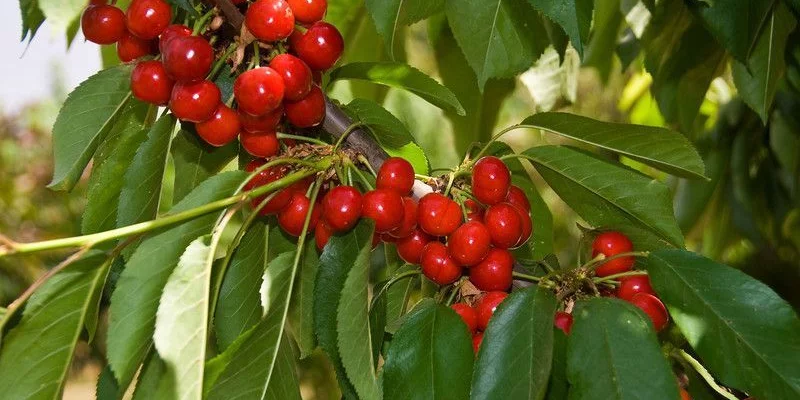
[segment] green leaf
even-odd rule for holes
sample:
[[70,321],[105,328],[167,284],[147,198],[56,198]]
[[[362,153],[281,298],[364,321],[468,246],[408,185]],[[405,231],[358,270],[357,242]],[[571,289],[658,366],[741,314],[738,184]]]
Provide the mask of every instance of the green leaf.
[[540,0],[527,0],[536,9],[540,11],[546,16],[560,25],[569,36],[574,47],[580,55],[583,55],[584,49],[584,45],[588,40],[590,27],[592,22],[593,0],[574,0],[562,1]]
[[82,0],[38,0],[39,7],[54,30],[59,32],[66,31],[69,26],[74,21],[79,18],[86,6],[86,1]]
[[747,392],[756,398],[773,399],[799,398],[800,394],[800,321],[791,306],[779,297],[771,288],[739,271],[686,251],[666,250],[650,254],[647,267],[654,288],[668,308],[674,321],[707,368],[724,384]]
[[28,37],[30,41],[35,37],[36,33],[43,22],[44,22],[45,18],[38,4],[38,0],[19,0],[19,5],[21,13],[22,26],[21,41],[23,41]]
[[588,222],[596,226],[631,226],[650,231],[666,243],[679,247],[683,246],[683,237],[674,217],[669,189],[663,184],[651,178],[620,165],[603,160],[591,154],[565,146],[543,146],[532,148],[524,152],[544,179],[563,200]]
[[167,0],[167,2],[177,7],[182,10],[187,11],[191,15],[195,16],[199,15],[196,9],[194,8],[192,0]]
[[48,187],[55,190],[71,190],[80,177],[84,169],[96,150],[118,118],[131,96],[129,84],[132,65],[122,65],[102,71],[83,82],[68,97],[59,113],[53,128],[54,168],[54,177]]
[[277,256],[269,262],[267,267],[263,274],[262,282],[259,290],[260,296],[260,303],[264,314],[268,313],[276,307],[283,307],[286,302],[286,284],[290,279],[293,267],[293,263],[295,255],[295,250],[291,250]]
[[379,104],[371,100],[359,99],[355,99],[346,105],[346,110],[351,117],[357,122],[361,122],[367,126],[375,139],[383,148],[399,148],[408,143],[413,142],[413,137],[406,126],[397,118]]
[[296,287],[292,295],[288,316],[289,328],[294,337],[300,352],[300,358],[309,357],[316,347],[316,338],[314,334],[314,321],[313,306],[316,278],[319,267],[319,257],[314,241],[308,241],[299,272],[295,283]]
[[415,94],[432,104],[445,110],[450,110],[464,116],[465,110],[451,91],[420,71],[406,64],[387,62],[376,63],[370,62],[354,62],[337,68],[330,72],[330,81],[345,80],[364,80],[391,87],[406,90]]
[[[212,213],[157,232],[145,239],[132,255],[120,277],[111,299],[108,341],[108,359],[121,386],[128,385],[151,344],[159,297],[180,257],[193,239],[210,232],[218,214]],[[204,182],[173,208],[173,212],[185,211],[232,195],[246,178],[247,173],[235,171],[217,175]]]
[[759,33],[768,19],[768,15],[775,1],[727,0],[714,0],[711,5],[698,2],[693,3],[694,9],[717,40],[740,62],[745,62],[751,54]]
[[27,304],[20,321],[4,338],[0,358],[0,393],[7,399],[60,399],[77,342],[84,328],[84,320],[92,305],[91,299],[95,291],[101,290],[112,260],[99,252],[91,252],[51,278],[33,294]]
[[[344,43],[352,43],[354,32],[357,28],[359,23],[363,22],[363,1],[359,0],[340,0],[328,2],[327,12],[325,16],[325,21],[337,27],[344,39]],[[345,51],[348,52],[347,45]]]
[[444,0],[368,0],[364,3],[379,33],[385,41],[387,50],[391,58],[394,59],[394,50],[398,27],[410,25],[420,21],[442,10],[444,6]]
[[702,158],[688,139],[680,133],[664,128],[630,124],[611,123],[600,121],[570,113],[549,112],[536,114],[528,117],[521,122],[520,126],[541,129],[584,143],[617,153],[677,176],[692,178],[704,178],[705,169]]
[[568,338],[564,332],[554,327],[553,342],[553,352],[551,373],[547,387],[547,393],[545,398],[548,400],[561,400],[568,398],[569,386],[566,374],[567,362],[567,346]]
[[155,399],[159,394],[161,383],[167,375],[166,364],[161,359],[155,351],[151,351],[147,359],[144,363],[140,371],[133,396],[133,400],[144,400]]
[[574,322],[568,342],[567,373],[570,385],[569,399],[634,399],[671,400],[679,398],[677,383],[669,365],[662,354],[657,338],[648,317],[636,307],[622,300],[606,298],[594,298],[578,302],[573,312]]
[[114,377],[113,372],[110,367],[111,366],[106,365],[101,372],[98,377],[96,388],[96,400],[115,400],[120,398],[120,389]]
[[394,336],[387,352],[383,369],[384,395],[385,400],[400,399],[465,399],[469,397],[469,384],[473,369],[474,354],[471,345],[471,338],[459,316],[447,306],[435,303],[432,299],[424,299],[414,309]]
[[553,353],[553,319],[557,304],[555,296],[547,289],[541,289],[534,285],[525,289],[514,292],[497,308],[485,333],[473,374],[471,395],[471,399],[494,399],[499,398],[518,399],[542,399],[546,393]]
[[171,150],[174,161],[175,171],[175,179],[173,196],[175,202],[180,201],[200,183],[219,172],[238,155],[238,142],[234,142],[226,146],[218,148],[209,145],[199,138],[194,129],[193,124],[183,124],[173,141]]
[[620,0],[607,0],[605,1],[596,1],[594,13],[594,29],[589,42],[585,50],[584,59],[584,65],[594,67],[598,71],[600,78],[603,83],[608,83],[609,78],[614,64],[614,56],[624,19],[620,9]]

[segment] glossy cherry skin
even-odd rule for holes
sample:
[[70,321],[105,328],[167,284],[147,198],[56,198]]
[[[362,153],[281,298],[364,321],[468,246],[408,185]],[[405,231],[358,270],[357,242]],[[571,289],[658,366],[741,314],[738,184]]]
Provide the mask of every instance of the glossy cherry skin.
[[451,308],[459,315],[466,325],[471,334],[475,334],[477,332],[478,320],[477,314],[474,308],[469,305],[465,303],[456,303],[451,305]]
[[508,193],[504,201],[513,205],[517,207],[525,212],[530,212],[530,203],[525,193],[522,189],[515,185],[510,185]]
[[[293,192],[289,204],[278,213],[278,222],[280,227],[289,235],[297,237],[301,235],[305,221],[311,207],[311,202],[304,194],[297,192]],[[308,232],[312,232],[315,228],[319,219],[320,211],[318,207],[313,207],[308,228]]]
[[521,225],[522,230],[520,238],[514,247],[518,247],[525,243],[531,237],[533,227],[530,213],[519,208],[515,206],[519,214]]
[[403,215],[403,219],[400,225],[395,229],[389,232],[388,235],[393,238],[398,239],[406,237],[412,234],[416,230],[417,224],[417,202],[412,198],[407,196],[403,198],[403,206],[404,210]]
[[240,111],[238,112],[240,121],[243,129],[253,133],[266,132],[275,132],[278,125],[283,115],[283,107],[281,106],[272,111],[261,116],[254,116]]
[[488,230],[485,225],[479,222],[467,222],[459,227],[449,236],[447,245],[450,256],[461,266],[471,266],[476,265],[482,261],[489,253],[491,245],[491,238]]
[[203,81],[188,83],[178,83],[174,86],[169,104],[169,108],[178,119],[185,121],[199,123],[207,120],[211,118],[221,102],[221,94],[219,88],[212,82],[205,80]]
[[300,100],[295,102],[286,102],[284,105],[284,113],[289,123],[299,128],[307,128],[319,125],[324,120],[325,114],[325,99],[324,95],[319,87],[313,86],[307,96]]
[[636,275],[619,278],[620,285],[617,289],[616,296],[623,300],[629,301],[638,293],[646,293],[655,295],[655,293],[651,286],[649,276],[647,275]]
[[477,355],[479,351],[484,336],[484,332],[479,332],[474,335],[472,339],[472,344],[474,352]]
[[265,42],[273,42],[287,38],[293,32],[295,23],[295,18],[291,8],[287,2],[283,0],[257,0],[248,7],[245,17],[245,23],[249,31],[258,39]]
[[507,297],[507,293],[500,291],[492,291],[486,293],[477,303],[475,306],[476,311],[478,315],[478,330],[485,331],[491,318],[499,304]]
[[109,5],[95,5],[87,8],[82,15],[81,20],[81,25],[82,31],[87,40],[97,44],[111,44],[117,42],[126,33],[125,20],[125,15],[119,8]]
[[297,101],[308,95],[311,90],[313,83],[312,71],[301,59],[289,54],[279,54],[269,62],[269,67],[276,71],[283,79],[285,86],[285,92],[284,97],[289,101]]
[[362,210],[362,195],[354,186],[337,186],[330,190],[324,197],[322,201],[322,217],[330,229],[334,232],[343,232],[348,231],[353,228],[361,216]]
[[[614,231],[608,231],[598,234],[592,245],[592,258],[602,254],[607,258],[620,254],[633,251],[633,245],[629,238],[620,232]],[[597,276],[601,277],[628,271],[633,268],[635,261],[635,257],[629,256],[615,259],[605,262],[595,270]]]
[[229,107],[224,104],[220,103],[213,116],[208,120],[194,125],[199,136],[205,140],[209,144],[216,147],[224,146],[236,139],[240,132],[241,128],[237,113]]
[[333,233],[331,229],[323,219],[317,225],[314,230],[315,244],[318,251],[322,252],[325,246],[328,242]]
[[487,209],[484,218],[484,223],[488,229],[492,239],[492,243],[495,247],[506,249],[515,247],[520,240],[523,232],[523,222],[516,207],[508,203],[500,203],[491,206]]
[[467,222],[474,221],[479,222],[483,222],[484,217],[485,213],[485,209],[478,203],[470,199],[468,199],[464,202],[464,206],[467,212],[466,220]]
[[[275,214],[287,205],[291,198],[292,192],[287,190],[281,190],[270,197],[271,194],[261,196],[252,200],[251,204],[255,208],[264,200],[269,196],[270,199],[259,212],[262,215],[268,215]],[[257,174],[244,186],[244,190],[247,191],[263,186],[280,179],[285,176],[285,169],[279,165],[273,167],[269,167],[261,171]],[[252,172],[265,164],[264,160],[257,159],[250,162],[244,169],[248,172]]]
[[393,191],[382,189],[377,189],[366,193],[363,198],[362,216],[371,219],[375,222],[375,229],[377,233],[385,233],[390,231],[399,227],[403,220],[404,207],[402,197]]
[[156,52],[156,48],[155,41],[141,39],[127,32],[118,40],[116,48],[118,56],[122,62],[129,62],[148,55],[155,54]]
[[250,70],[238,76],[234,83],[234,94],[240,110],[248,114],[257,116],[264,115],[278,108],[283,100],[285,87],[283,80],[277,72],[271,68],[267,67],[261,67]]
[[325,22],[319,21],[310,26],[304,34],[297,31],[290,37],[290,43],[298,57],[304,61],[313,70],[323,71],[329,69],[338,61],[344,49],[344,41],[339,31],[332,25]]
[[510,172],[505,164],[499,158],[491,156],[487,156],[480,159],[476,162],[472,171],[472,193],[482,204],[491,205],[504,201],[508,193],[510,186]]
[[172,10],[170,5],[164,0],[133,0],[130,5],[126,13],[126,18],[128,30],[133,34],[143,39],[154,39],[162,33],[170,23],[172,16]]
[[434,192],[426,195],[419,201],[418,208],[418,224],[422,230],[434,236],[445,236],[455,231],[462,222],[462,213],[458,204],[454,201],[439,193]]
[[462,268],[456,264],[454,260],[450,257],[444,244],[436,241],[432,241],[427,244],[423,250],[420,259],[421,268],[424,275],[432,281],[440,285],[445,285],[453,283],[460,278],[462,272]]
[[669,321],[668,313],[663,303],[655,296],[651,294],[642,292],[634,295],[629,302],[641,309],[649,316],[657,332],[660,331],[666,327]]
[[275,132],[262,132],[254,133],[244,130],[242,130],[240,134],[240,141],[243,148],[251,155],[262,158],[266,158],[274,156],[278,154],[280,150],[280,143]]
[[180,37],[187,37],[192,35],[193,31],[188,27],[184,25],[180,24],[173,24],[168,26],[164,30],[159,37],[159,52],[164,53],[167,48],[167,44],[173,39]]
[[414,183],[415,175],[412,165],[404,159],[399,157],[390,157],[382,164],[377,174],[376,183],[378,188],[393,190],[404,196],[409,194],[412,189]]
[[327,10],[327,0],[286,0],[290,6],[294,14],[296,21],[304,25],[312,24],[318,21],[322,20]]
[[469,279],[477,288],[483,291],[503,291],[508,290],[511,286],[513,278],[512,276],[514,259],[511,253],[507,250],[492,248],[481,262],[469,269]]
[[167,74],[161,62],[157,61],[145,61],[136,65],[131,75],[131,89],[135,97],[140,100],[152,104],[165,106],[169,102],[175,82]]
[[405,238],[399,239],[396,242],[396,246],[399,257],[405,261],[412,264],[419,264],[421,259],[422,252],[426,245],[434,239],[431,236],[424,232],[416,228],[413,233]]
[[210,71],[214,60],[214,53],[213,49],[207,40],[198,36],[186,36],[172,38],[166,45],[163,55],[163,62],[168,73],[175,79],[180,82],[188,82],[202,80],[206,78]]
[[573,318],[571,314],[562,311],[558,311],[555,315],[554,320],[554,326],[564,332],[564,334],[568,335],[570,334],[573,322]]

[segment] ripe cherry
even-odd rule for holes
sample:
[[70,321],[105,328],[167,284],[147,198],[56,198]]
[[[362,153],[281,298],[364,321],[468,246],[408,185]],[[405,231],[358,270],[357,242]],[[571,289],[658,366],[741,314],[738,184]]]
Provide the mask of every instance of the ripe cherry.
[[[607,231],[600,234],[594,239],[592,247],[592,258],[602,254],[607,258],[623,253],[631,252],[633,249],[633,245],[629,238],[620,232],[614,231]],[[626,256],[605,262],[595,270],[597,276],[601,277],[628,271],[633,268],[635,261],[634,257],[630,256]]]
[[117,42],[126,33],[125,20],[125,15],[119,8],[109,5],[95,5],[86,8],[81,18],[81,26],[83,33],[87,40],[99,44],[111,44]]
[[285,87],[283,80],[277,72],[271,68],[267,67],[260,67],[248,71],[241,74],[234,82],[234,94],[240,110],[246,113],[257,116],[264,115],[276,109],[280,105],[283,100]]
[[330,229],[334,232],[344,232],[353,228],[361,216],[362,208],[362,195],[354,186],[337,186],[330,190],[324,197],[322,203],[322,217]]
[[324,119],[326,111],[325,106],[325,100],[324,95],[319,87],[313,86],[307,96],[295,102],[285,102],[285,114],[289,122],[293,125],[299,128],[309,128],[320,124]]
[[488,230],[485,225],[479,222],[467,222],[459,227],[449,236],[447,245],[449,254],[459,265],[466,266],[478,265],[489,253],[491,242],[491,238]]
[[170,23],[172,16],[172,10],[170,5],[164,0],[133,0],[130,5],[127,11],[126,16],[128,30],[133,34],[143,39],[154,39],[160,35]]
[[321,252],[323,251],[325,246],[328,242],[333,233],[332,229],[330,228],[324,220],[322,220],[316,225],[314,232],[316,248]]
[[446,285],[455,282],[461,276],[462,270],[449,255],[444,244],[436,241],[432,241],[427,244],[423,250],[421,255],[420,262],[423,273],[430,280],[440,285]]
[[157,105],[165,105],[169,102],[175,82],[168,76],[161,62],[157,61],[145,61],[136,65],[131,75],[131,89],[135,97],[140,100],[149,103]]
[[253,133],[266,132],[275,132],[278,124],[283,114],[283,107],[281,106],[272,111],[261,116],[255,116],[239,111],[239,118],[243,129]]
[[205,121],[211,118],[216,110],[221,101],[221,94],[219,88],[212,82],[206,80],[202,81],[189,83],[178,83],[174,86],[169,104],[170,109],[176,117],[182,120],[196,123]]
[[[305,194],[297,192],[293,192],[289,204],[278,213],[278,222],[281,228],[289,235],[297,237],[301,235],[306,218],[311,207],[311,203],[309,199]],[[318,221],[320,213],[319,207],[313,207],[308,228],[309,233],[314,230]]]
[[199,136],[205,140],[208,144],[218,147],[223,146],[235,140],[239,134],[241,129],[241,125],[239,121],[237,112],[224,104],[220,103],[213,115],[209,120],[196,124],[195,128]]
[[400,226],[403,220],[404,207],[402,197],[395,192],[383,189],[376,189],[365,194],[363,198],[363,204],[362,211],[363,217],[371,219],[375,222],[375,229],[377,233],[386,233]]
[[530,211],[530,203],[525,193],[522,189],[515,185],[511,185],[509,189],[508,193],[504,201],[513,205],[527,213]]
[[180,82],[198,81],[206,78],[210,71],[214,60],[214,50],[206,39],[198,36],[184,36],[171,39],[165,46],[166,47],[163,54],[163,62],[168,73],[175,79]]
[[387,233],[389,236],[396,239],[403,238],[413,233],[417,226],[417,203],[412,197],[403,197],[403,206],[404,210],[403,215],[403,219],[400,225],[395,229]]
[[419,201],[418,208],[418,223],[422,230],[434,236],[445,236],[455,231],[461,223],[462,219],[462,213],[458,204],[454,201],[439,193],[434,192],[426,195]]
[[691,396],[690,395],[685,389],[681,388],[680,391],[681,400],[692,400]]
[[378,188],[388,189],[393,190],[404,196],[408,194],[412,189],[415,176],[413,167],[409,162],[402,158],[398,157],[390,157],[382,164],[378,172],[376,180],[376,184]]
[[554,320],[554,326],[564,332],[564,334],[568,335],[570,334],[573,322],[573,318],[571,314],[562,311],[558,311],[555,315]]
[[327,9],[327,0],[286,0],[293,11],[296,21],[302,24],[306,24],[306,25],[314,23],[323,19]]
[[[291,198],[292,192],[285,190],[279,190],[275,195],[270,194],[261,196],[252,201],[253,207],[257,207],[265,198],[270,197],[270,199],[259,212],[262,215],[270,215],[276,213],[287,205]],[[280,166],[268,167],[257,174],[244,186],[244,190],[247,191],[266,185],[282,178],[285,176],[285,169]],[[264,160],[257,159],[250,162],[244,169],[248,172],[252,172],[259,168],[265,164]]]
[[531,218],[530,213],[519,208],[515,206],[519,214],[520,218],[522,231],[520,237],[520,238],[514,247],[518,247],[525,243],[531,236],[533,227]]
[[472,341],[473,349],[475,354],[478,354],[484,336],[484,332],[480,332],[478,333],[477,333],[473,336]]
[[657,332],[660,331],[668,324],[669,318],[668,313],[663,303],[655,296],[651,294],[642,292],[634,295],[629,302],[643,310],[650,318]]
[[656,295],[650,284],[650,280],[648,275],[635,275],[620,278],[620,285],[617,289],[617,297],[623,300],[629,301],[638,293],[648,293],[654,295]]
[[492,205],[504,201],[508,193],[510,186],[510,173],[507,167],[499,158],[490,156],[480,158],[475,164],[472,173],[472,192],[478,201],[487,205]]
[[467,212],[466,220],[469,221],[483,222],[484,218],[485,210],[480,204],[468,198],[464,203],[465,208]]
[[156,50],[155,41],[141,39],[133,35],[126,31],[126,33],[118,40],[116,48],[119,59],[123,62],[129,62],[134,60],[151,54],[155,54]]
[[523,222],[516,207],[508,203],[500,203],[491,206],[487,209],[484,218],[484,222],[490,233],[492,240],[492,244],[496,247],[503,249],[513,248],[520,240],[523,233]]
[[469,305],[465,303],[456,303],[451,305],[451,308],[459,315],[466,325],[469,330],[472,335],[477,332],[478,319],[477,314],[474,308]]
[[172,24],[167,27],[161,34],[159,38],[159,49],[161,53],[165,52],[167,48],[167,44],[173,39],[180,37],[187,37],[192,35],[192,30],[186,26],[181,24]]
[[506,250],[496,248],[492,248],[484,259],[478,264],[470,268],[469,273],[469,279],[477,288],[483,291],[503,291],[508,290],[511,286],[513,278],[512,276],[514,259],[511,253]]
[[275,42],[287,38],[292,33],[295,23],[295,19],[292,10],[287,2],[283,0],[257,0],[248,7],[245,17],[245,23],[249,31],[258,39],[265,42]]
[[313,82],[312,72],[308,66],[300,59],[290,54],[279,54],[269,63],[269,67],[276,71],[283,79],[285,86],[285,92],[284,97],[289,101],[297,101],[308,95],[311,90]]
[[419,264],[421,259],[422,252],[425,247],[433,238],[426,233],[416,228],[411,235],[396,241],[396,246],[399,257],[410,264]]
[[290,38],[290,44],[298,56],[313,70],[318,70],[323,71],[332,67],[339,60],[344,48],[344,41],[339,31],[332,25],[325,22],[319,21],[310,26],[308,30],[303,34],[296,30]]
[[267,158],[277,155],[280,149],[280,144],[275,132],[262,132],[254,133],[244,130],[242,130],[240,134],[240,141],[243,148],[251,155],[262,158]]
[[500,291],[492,291],[487,293],[479,300],[475,306],[476,311],[478,315],[478,329],[482,331],[486,330],[490,319],[498,306],[507,296],[507,293]]

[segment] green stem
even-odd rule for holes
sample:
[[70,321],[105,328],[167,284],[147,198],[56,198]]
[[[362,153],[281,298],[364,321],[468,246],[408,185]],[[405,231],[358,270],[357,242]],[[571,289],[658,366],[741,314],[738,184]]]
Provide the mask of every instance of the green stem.
[[627,252],[614,255],[610,257],[606,257],[602,254],[600,254],[582,266],[582,268],[589,270],[595,269],[601,265],[606,263],[615,259],[627,257],[648,257],[650,252]]
[[452,290],[449,295],[447,300],[445,304],[448,306],[451,306],[456,296],[460,291],[463,284],[468,280],[463,278],[456,284],[455,284]]
[[355,173],[366,187],[370,190],[373,190],[374,188],[367,178],[364,175],[357,166],[356,166],[349,160],[344,161],[346,162],[349,171],[355,172]]
[[334,146],[333,151],[336,152],[349,135],[357,129],[364,125],[360,122],[356,122],[352,124],[342,133],[342,134],[338,139]]
[[373,176],[373,177],[377,177],[377,174],[367,159],[363,155],[359,154],[357,158],[369,171]]
[[205,27],[210,18],[214,15],[215,11],[213,8],[210,10],[195,22],[193,29],[193,35],[198,35]]
[[320,145],[328,146],[328,143],[318,139],[304,136],[288,134],[280,132],[276,134],[278,139],[290,139],[300,141],[308,142]]
[[217,60],[211,71],[208,75],[208,79],[211,80],[216,77],[220,70],[225,64],[229,57],[236,51],[237,47],[237,43],[232,43],[226,50],[224,54]]
[[716,383],[715,379],[701,363],[683,350],[679,348],[678,353],[688,364],[690,364],[712,389],[725,398],[731,400],[740,400],[725,388]]
[[260,56],[260,50],[258,41],[253,42],[254,52],[254,56],[255,64],[254,64],[256,68],[260,67],[260,61],[261,63]]
[[391,278],[373,297],[370,308],[372,308],[379,297],[383,295],[390,287],[399,281],[403,279],[419,275],[421,274],[421,271],[417,269],[413,269],[396,275]]
[[635,276],[648,275],[646,271],[629,271],[610,275],[601,278],[597,277],[593,278],[593,282],[596,284],[614,280],[616,280],[619,278],[629,276]]
[[512,277],[520,279],[535,282],[539,282],[542,278],[527,274],[515,271],[513,272],[512,273]]

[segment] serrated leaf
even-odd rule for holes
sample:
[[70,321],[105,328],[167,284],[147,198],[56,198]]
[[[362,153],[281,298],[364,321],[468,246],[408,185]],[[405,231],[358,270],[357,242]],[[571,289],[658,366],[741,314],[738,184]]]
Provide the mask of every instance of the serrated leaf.
[[562,400],[568,398],[569,384],[566,374],[567,354],[567,344],[568,338],[564,332],[557,328],[553,327],[554,331],[553,336],[553,352],[551,374],[547,386],[547,392],[545,398],[548,400]]
[[79,178],[97,148],[114,124],[127,103],[131,98],[129,79],[133,65],[122,65],[102,71],[86,80],[69,95],[60,111],[53,128],[54,170],[53,179],[48,187],[55,190],[71,190]]
[[173,197],[175,202],[180,201],[200,183],[219,172],[237,156],[239,147],[236,141],[228,145],[218,148],[209,145],[199,138],[191,124],[183,124],[173,140],[171,148],[175,170],[175,179]]
[[641,310],[622,300],[607,298],[593,298],[586,301],[579,301],[573,312],[574,322],[568,342],[567,375],[571,386],[569,392],[569,399],[620,399],[634,399],[671,400],[679,398],[677,383],[669,365],[662,354],[656,335],[648,318]]
[[286,284],[290,277],[292,272],[295,255],[295,251],[291,250],[277,256],[269,262],[267,267],[263,274],[259,291],[260,297],[260,304],[264,315],[268,314],[276,307],[283,307],[285,304],[286,288]]
[[96,400],[115,400],[121,398],[120,393],[120,389],[114,377],[113,372],[107,364],[99,374],[96,386]]
[[22,25],[22,31],[20,40],[24,41],[27,37],[30,41],[34,38],[40,26],[44,22],[45,18],[38,4],[38,0],[19,0],[19,5],[21,13]]
[[422,20],[442,10],[444,6],[444,0],[368,0],[364,3],[379,33],[383,37],[388,52],[391,58],[394,59],[394,51],[397,31],[400,27],[409,25]]
[[316,347],[316,339],[314,335],[313,318],[314,320],[313,306],[316,278],[319,266],[319,257],[314,241],[308,241],[299,272],[295,283],[296,287],[291,299],[288,318],[289,328],[300,351],[300,358],[309,357]]
[[593,0],[574,0],[562,1],[540,0],[528,0],[531,5],[536,9],[540,11],[546,16],[560,25],[568,35],[574,47],[582,57],[584,51],[584,45],[588,40],[590,27],[592,22]]
[[384,399],[388,400],[397,399],[465,399],[469,397],[469,384],[473,369],[473,352],[469,333],[458,315],[447,306],[435,303],[432,299],[423,299],[407,316],[403,324],[394,335],[391,345],[387,351],[383,372]]
[[669,310],[673,320],[712,374],[724,384],[747,392],[757,398],[789,399],[800,397],[800,321],[791,306],[779,297],[771,288],[739,271],[687,251],[666,250],[651,253],[647,267],[654,288]]
[[175,6],[182,10],[187,11],[191,15],[195,16],[199,15],[196,9],[194,8],[192,0],[165,0],[169,3]]
[[151,351],[147,359],[144,363],[140,371],[132,399],[135,400],[148,400],[158,398],[159,392],[162,382],[167,376],[167,367],[163,360],[158,355],[155,351]]
[[553,354],[553,319],[557,304],[556,297],[548,290],[535,285],[516,291],[506,298],[496,310],[486,330],[475,365],[472,381],[471,399],[494,399],[499,398],[518,399],[542,399],[545,395],[550,374]]
[[697,2],[693,4],[694,9],[717,40],[740,62],[745,62],[751,53],[759,33],[766,22],[774,1],[726,0],[713,0],[713,4]]
[[38,0],[39,7],[48,21],[55,31],[60,32],[64,32],[72,22],[79,18],[81,14],[86,7],[86,2],[82,0]]
[[373,101],[364,99],[355,99],[346,105],[346,110],[351,117],[356,121],[367,125],[375,140],[384,148],[388,147],[397,149],[408,143],[413,142],[413,137],[406,126],[397,118],[379,104]]

